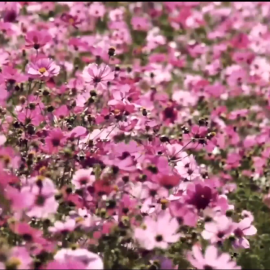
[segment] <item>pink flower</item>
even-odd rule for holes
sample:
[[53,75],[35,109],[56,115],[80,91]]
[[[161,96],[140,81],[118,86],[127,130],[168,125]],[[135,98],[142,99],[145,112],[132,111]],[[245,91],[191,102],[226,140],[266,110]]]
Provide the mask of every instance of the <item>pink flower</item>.
[[103,263],[100,257],[96,254],[91,252],[86,249],[79,248],[74,250],[70,249],[62,249],[58,251],[55,255],[54,259],[60,262],[64,262],[68,260],[78,261],[83,263],[85,267],[84,269],[94,269],[98,270],[104,268]]
[[56,128],[52,130],[51,130],[49,134],[45,140],[46,146],[45,144],[46,150],[50,153],[57,153],[62,145],[63,145],[65,138],[64,134],[63,133],[60,128]]
[[236,239],[234,242],[235,247],[249,248],[250,247],[249,242],[245,237],[246,236],[251,236],[256,234],[257,233],[257,229],[252,225],[251,224],[253,220],[251,218],[247,217],[248,218],[245,218],[238,223],[235,223],[233,232]]
[[197,269],[241,269],[241,267],[237,266],[235,262],[231,261],[231,257],[230,255],[226,253],[218,254],[218,250],[216,247],[212,246],[208,246],[203,256],[201,249],[196,245],[192,247],[192,252],[188,254],[188,259],[193,266]]
[[173,218],[170,213],[167,211],[161,213],[156,220],[148,216],[144,219],[144,224],[146,228],[135,228],[134,235],[135,239],[139,242],[140,246],[148,250],[151,250],[155,248],[167,249],[170,243],[174,243],[178,241],[181,236],[177,231],[179,229],[179,225],[176,218]]
[[5,135],[0,134],[0,146],[4,145],[6,141],[7,140]]
[[26,72],[31,78],[38,79],[48,80],[50,78],[58,75],[60,71],[60,66],[56,65],[54,61],[52,59],[43,57],[38,57],[35,59],[26,66]]
[[214,202],[216,202],[217,198],[217,194],[215,190],[208,186],[203,182],[199,182],[197,183],[190,183],[187,188],[186,196],[185,197],[186,203],[187,203],[194,206],[197,210],[204,210]]
[[17,2],[2,2],[0,5],[4,22],[8,22],[10,23],[15,22],[19,13],[20,9],[20,4]]
[[78,126],[76,127],[71,131],[69,132],[68,136],[71,138],[79,138],[86,135],[87,131],[88,130],[84,127],[82,126]]
[[64,222],[58,221],[55,222],[53,227],[49,227],[49,229],[48,230],[53,233],[62,233],[69,232],[73,231],[76,227],[76,221],[72,219],[69,219]]
[[41,113],[40,109],[38,108],[37,108],[33,110],[25,109],[21,110],[23,111],[18,112],[18,116],[17,116],[19,121],[23,124],[34,124],[32,125],[37,126],[44,120],[44,116]]
[[36,242],[42,239],[42,232],[39,230],[31,227],[29,224],[25,223],[18,223],[14,225],[11,228],[13,232],[19,235],[21,235],[24,240],[24,241],[29,242]]
[[76,189],[79,189],[83,187],[90,186],[94,183],[95,179],[95,175],[91,173],[94,171],[91,169],[79,169],[81,170],[77,170],[73,176],[72,180],[71,181],[73,185],[74,185]]
[[180,221],[185,225],[192,227],[195,227],[197,223],[198,217],[198,216],[193,210],[191,207],[182,203],[178,200],[173,200],[175,201],[171,201],[170,206],[170,210],[173,216],[177,218],[178,222]]
[[114,74],[109,66],[104,64],[99,65],[92,63],[85,67],[82,75],[86,83],[88,83],[93,86],[96,87],[101,90],[106,89],[107,83],[110,81],[114,80]]
[[215,221],[205,223],[205,228],[203,232],[202,233],[202,237],[207,240],[211,240],[211,243],[216,243],[220,241],[224,241],[225,239],[229,237],[233,230],[233,223],[231,219],[224,215],[220,216],[218,216],[213,220]]
[[33,261],[26,248],[18,246],[13,248],[12,249],[8,259],[6,263],[6,267],[9,268],[8,266],[12,267],[16,266],[16,269],[30,269],[31,265],[31,264]]
[[67,269],[77,269],[79,270],[86,269],[86,266],[80,261],[72,258],[68,258],[62,261],[55,260],[48,263],[46,269],[52,269],[50,270],[60,269],[58,270]]
[[5,83],[8,91],[13,88],[16,84],[17,83],[25,82],[27,79],[27,77],[19,72],[19,71],[11,66],[5,66],[2,68],[2,72],[0,74],[0,81],[1,83]]
[[52,38],[51,37],[46,31],[28,31],[25,37],[26,45],[26,47],[32,47],[37,50],[45,45],[50,42]]
[[102,17],[104,16],[106,11],[105,7],[102,3],[98,2],[93,2],[90,6],[89,10],[89,14],[94,17]]
[[143,17],[133,17],[131,21],[131,23],[133,27],[134,30],[141,31],[145,31],[149,30],[150,25],[148,19]]
[[[35,177],[28,180],[29,185],[28,186],[24,186],[21,190],[21,192],[26,194],[27,192],[30,193],[30,199],[33,195],[35,197],[34,201],[29,210],[26,214],[30,217],[41,218],[47,218],[50,214],[55,214],[58,208],[58,203],[55,198],[56,190],[54,184],[50,179],[41,177]],[[36,181],[32,183],[31,184],[32,181]]]
[[6,196],[11,202],[13,211],[19,211],[28,209],[33,205],[35,198],[30,192],[26,191],[20,191],[14,187],[8,186],[6,189]]
[[71,25],[76,28],[78,28],[78,25],[83,21],[77,16],[73,16],[67,13],[63,13],[61,16],[61,20],[65,23],[69,25]]
[[6,51],[2,49],[0,51],[0,62],[2,66],[8,64],[9,62],[10,57],[10,53],[9,53]]

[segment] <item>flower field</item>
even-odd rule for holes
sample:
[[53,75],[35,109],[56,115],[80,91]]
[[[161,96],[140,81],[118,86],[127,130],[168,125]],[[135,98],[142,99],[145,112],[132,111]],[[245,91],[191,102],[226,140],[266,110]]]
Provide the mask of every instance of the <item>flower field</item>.
[[269,269],[270,263],[270,2],[0,2],[0,269],[145,269],[149,270],[168,269]]

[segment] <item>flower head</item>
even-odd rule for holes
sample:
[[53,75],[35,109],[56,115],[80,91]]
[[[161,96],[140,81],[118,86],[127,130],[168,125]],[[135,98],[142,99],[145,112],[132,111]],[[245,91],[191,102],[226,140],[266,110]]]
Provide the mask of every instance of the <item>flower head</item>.
[[93,63],[94,64],[90,64],[84,68],[83,73],[82,75],[86,83],[87,83],[93,86],[98,89],[102,90],[106,89],[107,85],[107,83],[113,80],[114,78],[114,74],[109,66],[105,64],[98,65]]
[[32,47],[37,50],[41,48],[45,45],[50,42],[52,38],[51,37],[47,32],[43,31],[28,31],[25,37],[26,45],[28,47]]
[[58,75],[60,71],[60,66],[57,65],[52,59],[43,57],[39,58],[39,57],[35,59],[26,66],[26,72],[31,78],[38,79],[46,80],[50,79],[50,78]]

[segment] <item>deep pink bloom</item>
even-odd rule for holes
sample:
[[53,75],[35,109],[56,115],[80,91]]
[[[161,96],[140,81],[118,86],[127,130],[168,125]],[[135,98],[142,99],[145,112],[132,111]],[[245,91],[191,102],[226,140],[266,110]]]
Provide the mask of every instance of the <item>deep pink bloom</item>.
[[78,25],[83,21],[79,18],[77,17],[79,16],[73,16],[67,13],[63,13],[61,16],[61,20],[65,23],[69,25],[71,25],[76,28],[78,28]]
[[50,153],[57,153],[61,147],[62,147],[65,140],[65,137],[61,129],[59,128],[55,128],[49,132],[49,134],[45,140],[45,146],[46,150]]
[[194,206],[197,210],[201,210],[205,209],[211,205],[211,203],[215,202],[217,199],[217,194],[215,190],[214,190],[209,186],[202,182],[200,183],[192,183],[188,185],[187,190],[187,194],[185,197],[185,202],[189,204]]
[[11,228],[13,231],[15,233],[22,236],[23,239],[27,242],[32,242],[32,243],[37,241],[42,238],[42,233],[41,231],[30,226],[29,224],[25,223],[17,223],[13,225],[12,224]]
[[32,47],[37,50],[42,47],[44,46],[51,41],[52,38],[50,34],[47,33],[49,32],[43,31],[28,31],[25,37],[26,45],[26,47]]

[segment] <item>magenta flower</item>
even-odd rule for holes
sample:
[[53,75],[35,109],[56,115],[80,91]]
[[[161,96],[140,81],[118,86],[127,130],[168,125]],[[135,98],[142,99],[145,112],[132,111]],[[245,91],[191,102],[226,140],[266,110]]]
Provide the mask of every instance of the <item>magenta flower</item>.
[[107,85],[107,83],[113,80],[114,78],[114,74],[111,69],[108,65],[104,64],[98,65],[93,63],[91,64],[90,64],[84,68],[82,76],[83,76],[85,82],[91,85],[100,90],[106,89]]
[[26,47],[32,47],[37,50],[39,49],[51,41],[52,38],[47,32],[43,31],[28,31],[25,37],[26,45]]
[[64,134],[63,133],[60,128],[56,128],[52,130],[51,130],[49,134],[50,135],[46,137],[45,144],[46,142],[45,149],[50,153],[57,153],[62,145],[63,145],[65,138]]
[[50,79],[50,78],[58,75],[60,71],[60,66],[56,65],[54,61],[52,59],[43,57],[39,58],[39,57],[35,59],[26,66],[26,72],[31,78],[38,79],[46,80]]

